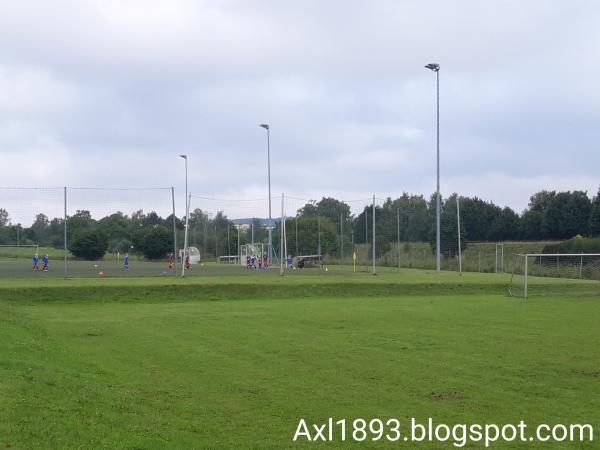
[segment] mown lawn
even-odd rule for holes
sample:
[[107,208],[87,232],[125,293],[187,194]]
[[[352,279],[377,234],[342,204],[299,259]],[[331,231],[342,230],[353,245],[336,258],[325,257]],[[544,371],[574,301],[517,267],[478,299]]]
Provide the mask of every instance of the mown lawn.
[[[539,296],[526,301],[503,296],[497,276],[461,277],[443,274],[433,282],[431,273],[408,271],[390,276],[355,278],[349,283],[346,276],[247,278],[232,284],[215,279],[175,284],[160,281],[106,280],[54,280],[33,288],[6,281],[0,288],[0,446],[14,448],[227,448],[358,447],[354,443],[294,444],[292,438],[300,417],[315,423],[329,418],[398,418],[404,423],[409,417],[452,424],[457,423],[592,423],[600,431],[600,299],[595,295]],[[495,448],[597,448],[597,441],[589,444],[497,444]],[[453,448],[451,444],[366,443],[363,447]]]

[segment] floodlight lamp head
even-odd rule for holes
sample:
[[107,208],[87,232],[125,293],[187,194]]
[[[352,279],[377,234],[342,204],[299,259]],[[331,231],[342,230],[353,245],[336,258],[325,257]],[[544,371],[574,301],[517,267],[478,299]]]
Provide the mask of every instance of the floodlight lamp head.
[[179,155],[180,157],[187,160],[187,155],[183,154]]
[[267,130],[269,130],[269,124],[260,124],[259,126]]
[[430,63],[425,66],[425,68],[429,69],[435,72],[439,71],[440,67],[439,64],[435,63]]

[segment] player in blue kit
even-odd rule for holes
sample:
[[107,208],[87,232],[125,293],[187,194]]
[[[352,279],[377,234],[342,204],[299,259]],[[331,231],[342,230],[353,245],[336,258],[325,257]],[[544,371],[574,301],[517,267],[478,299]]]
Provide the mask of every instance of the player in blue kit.
[[49,261],[48,256],[47,254],[43,256],[42,261],[42,270],[45,272],[49,271],[48,270]]
[[124,257],[123,263],[123,267],[125,270],[129,270],[129,257],[127,252]]
[[32,261],[33,262],[33,266],[32,270],[35,271],[39,271],[39,257],[37,253],[35,254],[34,255]]

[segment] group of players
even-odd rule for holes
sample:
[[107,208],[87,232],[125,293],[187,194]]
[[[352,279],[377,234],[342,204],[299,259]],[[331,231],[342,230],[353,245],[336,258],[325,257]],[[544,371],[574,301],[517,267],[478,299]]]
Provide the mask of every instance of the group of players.
[[45,254],[42,258],[42,266],[40,270],[39,263],[39,256],[36,252],[33,257],[32,262],[33,262],[33,266],[32,270],[35,271],[41,271],[48,272],[49,264],[49,259],[47,254]]
[[254,269],[258,270],[263,269],[268,269],[269,264],[267,255],[265,255],[261,258],[253,255],[251,256],[247,256],[246,259],[246,268],[249,269]]

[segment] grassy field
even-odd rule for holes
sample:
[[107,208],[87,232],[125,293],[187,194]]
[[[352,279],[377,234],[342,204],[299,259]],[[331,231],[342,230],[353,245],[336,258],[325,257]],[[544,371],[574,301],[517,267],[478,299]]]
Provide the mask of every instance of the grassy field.
[[[537,291],[528,301],[506,297],[507,275],[440,273],[404,269],[383,271],[377,276],[340,269],[304,271],[280,278],[275,272],[245,272],[245,276],[226,276],[207,267],[204,275],[178,280],[167,278],[16,279],[0,281],[0,446],[8,448],[129,448],[354,448],[362,445],[348,443],[292,443],[292,438],[300,417],[316,423],[329,418],[398,418],[403,424],[412,416],[424,423],[430,416],[440,423],[551,423],[592,423],[600,440],[600,326],[600,287],[598,283],[545,279],[531,280]],[[597,441],[585,444],[497,443],[494,448],[598,448]],[[366,442],[361,447],[454,448],[451,443]],[[472,443],[466,448],[483,448]]]

